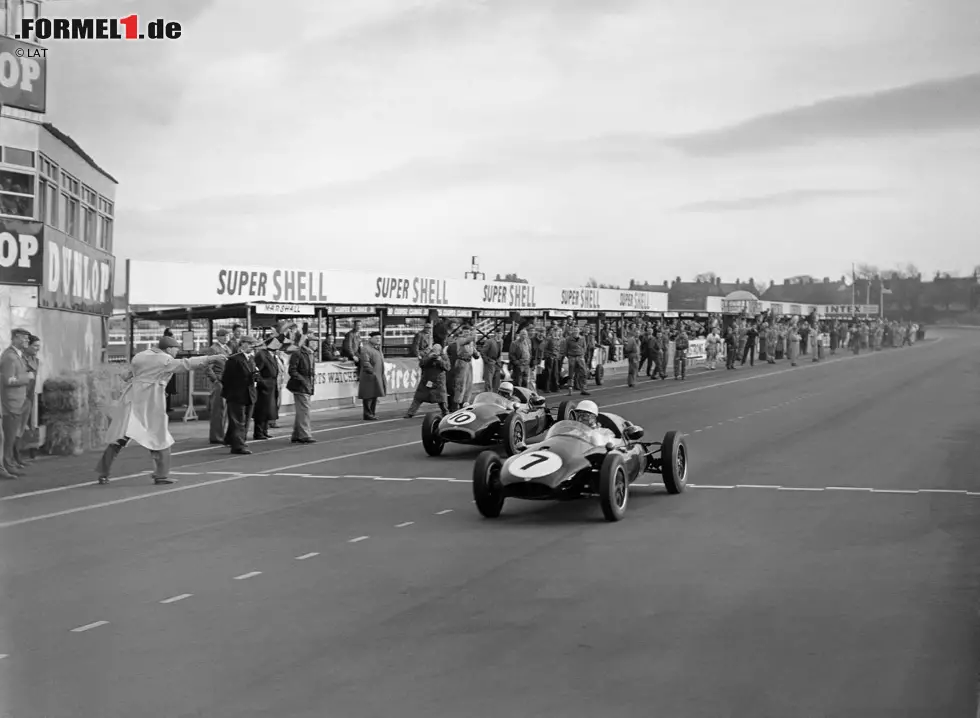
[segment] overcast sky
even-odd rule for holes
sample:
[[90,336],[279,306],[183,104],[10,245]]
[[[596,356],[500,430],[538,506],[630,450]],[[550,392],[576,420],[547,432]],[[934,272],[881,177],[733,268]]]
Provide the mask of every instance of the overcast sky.
[[218,0],[83,0],[50,4],[48,15],[122,16],[133,12],[182,22],[185,34],[178,42],[49,42],[51,119],[118,179],[116,246],[119,257],[408,272],[461,277],[475,253],[487,275],[512,271],[540,283],[655,281],[713,270],[727,280],[777,278],[806,273],[839,277],[854,261],[964,272],[980,263],[980,8],[976,0]]

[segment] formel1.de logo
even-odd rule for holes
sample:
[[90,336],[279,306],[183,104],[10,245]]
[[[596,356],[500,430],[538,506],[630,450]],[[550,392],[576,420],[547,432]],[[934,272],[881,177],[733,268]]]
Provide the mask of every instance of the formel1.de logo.
[[121,18],[22,18],[20,34],[15,38],[40,41],[53,40],[176,40],[181,37],[182,29],[179,22],[156,18],[142,24],[138,15],[134,14]]

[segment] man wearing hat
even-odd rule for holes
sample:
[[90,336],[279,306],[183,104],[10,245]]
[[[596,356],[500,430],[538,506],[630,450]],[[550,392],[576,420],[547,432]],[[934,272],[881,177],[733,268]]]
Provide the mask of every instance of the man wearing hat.
[[225,364],[222,380],[222,395],[226,402],[228,422],[224,443],[230,446],[232,454],[251,454],[246,442],[248,424],[257,399],[256,383],[259,377],[254,355],[258,341],[251,336],[242,336],[239,341],[238,351],[230,356]]
[[378,398],[386,396],[387,388],[383,355],[381,351],[382,341],[381,332],[375,331],[370,334],[369,342],[362,345],[358,356],[359,376],[359,388],[358,397],[362,400],[364,420],[371,421],[377,420],[376,411]]
[[225,402],[222,396],[222,377],[225,362],[232,352],[229,342],[229,330],[220,327],[215,333],[215,341],[209,349],[209,354],[220,357],[220,360],[208,365],[205,370],[205,374],[210,383],[209,411],[210,415],[210,427],[209,438],[211,444],[223,444],[227,425]]
[[150,450],[154,463],[153,479],[155,484],[171,484],[175,481],[169,478],[171,445],[175,442],[168,429],[165,392],[168,382],[177,372],[185,372],[220,361],[219,356],[213,355],[183,359],[176,359],[180,344],[174,337],[164,336],[156,346],[137,354],[132,360],[128,381],[117,406],[107,436],[108,444],[96,468],[99,484],[108,484],[112,464],[123,448],[133,441]]
[[428,355],[429,349],[433,343],[433,326],[431,321],[426,321],[422,330],[417,333],[414,337],[410,353],[412,357],[424,358]]

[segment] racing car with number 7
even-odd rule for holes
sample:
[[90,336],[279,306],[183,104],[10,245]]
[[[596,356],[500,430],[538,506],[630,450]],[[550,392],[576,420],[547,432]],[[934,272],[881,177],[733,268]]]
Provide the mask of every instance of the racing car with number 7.
[[566,500],[598,496],[603,515],[609,521],[619,521],[624,517],[629,498],[630,486],[644,473],[660,474],[669,494],[679,494],[686,489],[689,468],[687,443],[678,431],[667,431],[662,442],[641,442],[645,430],[614,414],[600,413],[594,401],[583,401],[573,408],[563,406],[559,421],[552,426],[541,440],[503,461],[494,451],[484,451],[478,457],[473,469],[472,483],[475,502],[480,513],[487,518],[498,518],[507,498],[531,500]]

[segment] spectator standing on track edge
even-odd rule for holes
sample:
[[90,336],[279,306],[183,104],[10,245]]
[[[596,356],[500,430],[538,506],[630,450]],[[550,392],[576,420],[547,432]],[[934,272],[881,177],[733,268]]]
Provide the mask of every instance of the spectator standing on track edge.
[[166,411],[166,386],[172,376],[179,372],[185,372],[221,360],[218,356],[210,355],[178,360],[176,355],[181,345],[173,337],[163,336],[157,346],[139,353],[133,358],[126,387],[115,410],[107,435],[108,444],[96,467],[99,484],[108,484],[112,464],[124,447],[133,440],[150,451],[154,463],[153,480],[155,484],[171,484],[175,481],[169,477],[171,448],[174,442],[168,428],[169,421]]
[[579,326],[573,326],[568,337],[564,341],[563,352],[568,360],[569,382],[567,394],[571,395],[573,388],[580,391],[581,395],[591,395],[587,390],[587,382],[588,372],[585,364],[586,342],[580,334]]
[[216,340],[209,349],[209,354],[223,358],[223,360],[208,364],[205,370],[205,374],[210,383],[209,410],[209,421],[210,425],[209,436],[210,443],[218,445],[223,444],[227,426],[225,402],[222,396],[223,385],[222,378],[225,363],[232,352],[228,338],[229,333],[227,329],[221,328],[215,332]]
[[24,427],[24,413],[30,411],[28,401],[28,388],[36,379],[36,375],[32,373],[26,359],[26,350],[30,343],[31,334],[26,330],[17,328],[11,332],[11,344],[0,356],[0,378],[2,382],[0,389],[0,404],[2,411],[0,442],[2,442],[2,467],[0,467],[0,479],[10,479],[22,476],[22,471],[27,466],[16,461],[15,448]]
[[358,358],[359,376],[359,383],[358,398],[362,401],[363,411],[363,419],[367,421],[377,421],[376,411],[378,399],[386,396],[387,390],[383,355],[381,351],[381,333],[376,331],[370,334],[369,341],[361,346]]
[[315,364],[318,351],[318,344],[316,340],[307,336],[300,344],[297,350],[291,353],[287,372],[289,377],[286,388],[294,396],[294,421],[291,439],[291,443],[309,444],[316,443],[311,430],[311,399],[315,390]]
[[257,341],[251,337],[243,336],[237,341],[238,351],[229,358],[224,365],[222,394],[226,402],[228,423],[224,443],[230,447],[232,454],[251,454],[246,442],[249,421],[257,398],[256,382],[258,378],[258,371],[255,364],[254,351]]

